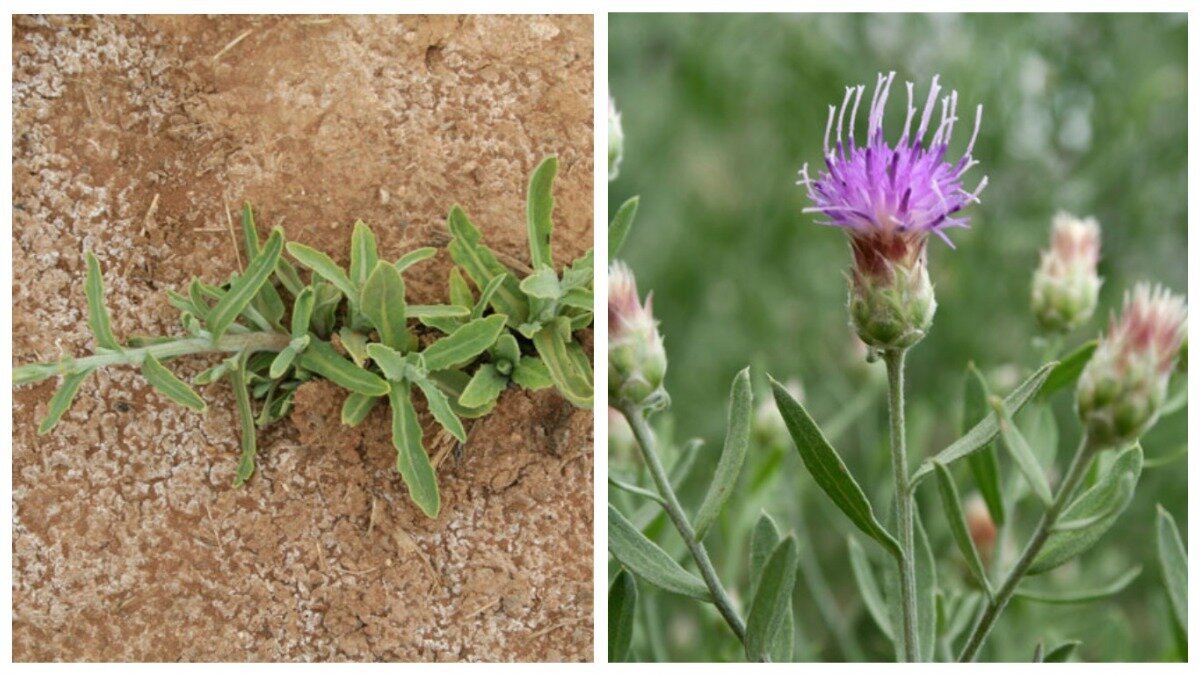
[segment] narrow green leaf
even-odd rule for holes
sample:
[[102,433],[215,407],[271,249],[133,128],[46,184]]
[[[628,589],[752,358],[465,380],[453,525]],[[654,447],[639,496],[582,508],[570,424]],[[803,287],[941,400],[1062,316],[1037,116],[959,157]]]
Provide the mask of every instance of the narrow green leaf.
[[[935,661],[935,652],[937,620],[937,590],[935,561],[916,503],[913,506],[914,544],[918,655],[922,662]],[[901,612],[899,572],[896,566],[885,568],[885,596],[888,600],[889,619],[892,626],[901,627],[903,623]],[[894,646],[898,659],[903,655],[903,640],[898,634]]]
[[497,371],[493,364],[485,363],[478,368],[459,399],[461,405],[472,408],[484,406],[495,401],[507,386],[507,379]]
[[451,304],[462,307],[471,308],[475,305],[475,300],[469,285],[463,277],[460,269],[456,266],[451,268],[449,275],[449,293]]
[[[981,449],[967,456],[968,465],[976,485],[986,505],[994,523],[998,526],[1003,525],[1006,519],[1006,512],[999,474],[999,466],[994,443],[988,442]],[[962,426],[959,431],[960,435],[968,432],[967,426],[970,422],[984,417],[989,414],[988,401],[990,393],[982,373],[971,363],[966,374],[963,396],[963,411]]]
[[142,364],[142,374],[154,388],[178,404],[199,412],[204,412],[206,408],[205,402],[190,387],[162,365],[154,355],[147,353]]
[[611,471],[608,480],[609,485],[630,494],[651,500],[661,505],[665,508],[667,503],[660,495],[652,491],[613,477]]
[[354,427],[360,424],[383,397],[365,395],[352,392],[346,398],[341,411],[341,421],[343,425]]
[[796,401],[782,384],[770,377],[777,407],[801,456],[802,461],[820,487],[860,530],[877,541],[893,556],[899,558],[902,554],[898,543],[877,520],[871,505],[839,456],[826,440],[818,427],[800,403]]
[[530,179],[527,198],[527,210],[528,232],[531,254],[532,266],[536,269],[543,266],[553,267],[553,262],[551,254],[552,214],[554,203],[552,188],[558,165],[557,157],[551,156],[544,159],[535,170]]
[[751,599],[756,595],[759,581],[768,559],[781,540],[782,536],[774,519],[764,511],[757,520],[751,535],[749,576],[751,581],[750,595]]
[[575,288],[569,290],[560,298],[560,302],[563,306],[590,311],[594,308],[594,294],[592,290],[581,288]]
[[404,254],[395,263],[396,270],[402,273],[417,263],[427,260],[433,257],[437,254],[437,249],[432,247],[424,247],[415,249]]
[[749,443],[751,417],[753,410],[749,368],[747,367],[738,373],[732,382],[728,411],[725,444],[708,490],[693,522],[697,540],[702,540],[709,527],[716,519],[735,488]]
[[510,325],[515,326],[525,322],[528,317],[528,302],[520,290],[518,281],[506,267],[499,263],[494,253],[481,243],[480,233],[470,221],[461,207],[453,206],[449,213],[448,226],[454,238],[447,247],[451,257],[475,283],[477,287],[482,288],[497,275],[504,275],[504,280],[492,300],[492,306],[499,313],[508,316]]
[[311,286],[305,286],[295,298],[291,320],[290,333],[293,338],[298,338],[308,333],[313,313],[315,298],[315,292]]
[[402,350],[409,344],[410,336],[406,323],[405,287],[401,275],[392,264],[379,260],[362,287],[360,306],[360,310],[377,330],[381,342],[394,349]]
[[608,599],[608,662],[613,663],[625,661],[628,655],[632,639],[637,599],[636,579],[627,570],[621,569],[610,588]]
[[274,274],[284,288],[294,297],[299,294],[304,286],[294,266],[286,259],[281,257],[277,262]]
[[1070,641],[1058,646],[1046,653],[1043,659],[1043,663],[1066,663],[1078,646],[1082,644],[1079,640]]
[[43,435],[52,430],[58,423],[70,407],[81,385],[90,373],[92,369],[87,369],[82,371],[64,374],[59,388],[49,402],[46,416],[39,425],[38,434]]
[[343,326],[338,332],[339,338],[343,347],[356,365],[362,367],[369,357],[367,349],[368,343],[368,336],[353,330],[348,327]]
[[876,580],[866,553],[852,535],[847,538],[851,571],[855,580],[861,597],[868,612],[881,631],[889,641],[895,641],[889,610]]
[[248,200],[243,203],[242,216],[242,231],[247,258],[252,259],[258,255],[260,251],[259,234],[255,223],[251,204]]
[[546,266],[537,267],[535,272],[521,281],[519,287],[525,294],[531,297],[547,300],[555,300],[561,297],[563,293],[558,277],[553,268]]
[[496,292],[499,290],[505,279],[504,275],[497,275],[490,280],[483,288],[477,301],[472,308],[471,315],[471,319],[477,319],[482,317],[484,312],[487,308]]
[[665,590],[706,602],[711,602],[709,590],[702,580],[686,571],[662,549],[643,535],[626,517],[610,504],[608,508],[608,552],[630,571],[653,585]]
[[575,406],[587,409],[593,405],[594,391],[590,367],[583,366],[581,360],[586,364],[586,356],[582,355],[582,349],[576,342],[567,343],[555,326],[546,326],[533,335],[532,340],[539,355],[560,393]]
[[404,355],[398,351],[378,343],[372,343],[367,346],[367,354],[380,369],[389,381],[398,382],[407,379],[408,374],[407,361]]
[[470,376],[460,370],[441,370],[428,372],[426,376],[438,386],[447,396],[451,403],[452,408],[459,417],[471,419],[479,418],[491,412],[495,405],[495,401],[480,407],[473,408],[461,405],[459,399],[469,383]]
[[347,298],[357,298],[356,287],[351,282],[345,271],[332,260],[327,254],[296,242],[289,242],[286,247],[289,254],[301,264],[311,270],[317,275],[332,284]]
[[796,541],[791,535],[778,544],[765,566],[747,618],[745,643],[747,658],[755,662],[767,661],[769,648],[777,632],[783,627],[795,582],[798,559],[798,549]]
[[[948,465],[983,448],[994,439],[999,432],[999,424],[994,413],[989,412],[964,435],[931,458],[924,461],[909,479],[913,487],[934,471],[933,461]],[[1052,362],[1044,365],[1016,388],[1003,400],[1005,409],[1012,415],[1016,415],[1039,390],[1048,375],[1058,363]]]
[[1101,513],[1107,514],[1087,526],[1063,531],[1054,531],[1049,536],[1029,570],[1029,574],[1039,574],[1059,566],[1089,549],[1111,526],[1132,499],[1135,485],[1141,471],[1143,458],[1141,446],[1136,444],[1117,455],[1107,472],[1102,475],[1095,484],[1066,508],[1060,518],[1062,522],[1080,521]]
[[610,223],[608,234],[608,260],[615,260],[632,226],[639,203],[639,197],[635,196],[624,202],[618,210]]
[[1015,424],[1003,403],[998,397],[992,397],[990,403],[999,421],[1000,434],[1009,453],[1034,493],[1046,506],[1053,502],[1053,496],[1042,468],[1028,443]]
[[1157,547],[1160,569],[1175,619],[1186,634],[1187,628],[1187,553],[1172,515],[1159,505],[1156,520]]
[[[357,288],[361,289],[376,268],[379,261],[376,238],[368,225],[361,220],[357,220],[351,237],[350,270],[349,277],[352,284]],[[395,272],[395,268],[392,264],[387,266]]]
[[245,310],[274,269],[283,247],[283,231],[276,227],[269,237],[263,250],[247,266],[245,273],[236,280],[231,287],[212,309],[206,319],[206,325],[215,339],[219,338],[238,315]]
[[246,365],[248,356],[246,352],[242,352],[237,356],[235,364],[229,371],[232,387],[235,394],[240,421],[242,454],[235,474],[234,487],[241,487],[254,474],[257,446],[255,420],[250,399],[250,393],[247,387]]
[[388,393],[390,385],[384,380],[344,358],[327,342],[319,340],[312,340],[306,350],[300,356],[300,365],[304,368],[320,375],[340,386],[351,391],[370,396],[382,396]]
[[982,561],[971,537],[966,519],[961,507],[960,497],[951,474],[944,464],[935,463],[938,486],[945,515],[955,542],[966,561],[969,569],[975,579],[990,597],[993,592]]
[[269,376],[272,379],[280,379],[291,366],[297,354],[296,350],[289,345],[277,354],[270,367]]
[[312,331],[323,337],[330,335],[337,323],[337,311],[344,296],[342,292],[334,285],[325,281],[314,280],[313,284],[314,292],[314,303],[310,326]]
[[522,356],[510,376],[512,381],[526,390],[536,391],[555,385],[549,370],[539,358],[531,356]]
[[1044,644],[1040,641],[1036,644],[1032,660],[1033,663],[1042,663],[1044,659]]
[[85,292],[88,308],[88,317],[89,325],[97,344],[101,348],[113,350],[120,350],[120,345],[112,331],[108,312],[104,302],[104,288],[102,274],[97,260],[92,251],[86,253],[87,273]]
[[471,309],[467,307],[463,307],[455,305],[407,305],[407,313],[410,318],[421,320],[436,318],[465,318],[471,316]]
[[506,318],[504,315],[493,315],[487,318],[474,320],[464,325],[453,333],[436,341],[421,352],[427,369],[431,371],[446,369],[470,360],[482,353],[494,344],[504,326]]
[[1072,386],[1078,379],[1097,347],[1098,341],[1094,339],[1083,344],[1061,360],[1049,374],[1039,393],[1039,398],[1045,400],[1061,389]]
[[1014,595],[1031,601],[1049,604],[1074,604],[1090,602],[1116,594],[1123,590],[1141,574],[1141,566],[1136,566],[1100,588],[1082,590],[1060,591],[1046,591],[1024,588],[1018,588]]
[[423,378],[414,380],[426,398],[430,412],[438,423],[460,442],[466,442],[467,438],[465,430],[461,421],[453,411],[446,396],[433,382]]
[[423,444],[423,434],[414,408],[410,399],[411,391],[408,382],[395,383],[387,393],[392,410],[392,427],[393,443],[397,451],[397,468],[414,501],[427,517],[436,518],[440,510],[440,498],[436,477]]

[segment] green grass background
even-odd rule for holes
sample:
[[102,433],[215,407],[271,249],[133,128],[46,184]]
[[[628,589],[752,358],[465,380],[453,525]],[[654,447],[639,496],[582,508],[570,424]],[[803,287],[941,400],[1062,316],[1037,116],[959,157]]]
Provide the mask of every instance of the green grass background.
[[[729,381],[749,363],[761,388],[764,373],[802,382],[806,404],[819,422],[831,420],[872,381],[854,355],[844,307],[849,253],[844,234],[814,224],[795,174],[804,162],[819,168],[827,105],[840,102],[845,85],[874,84],[876,72],[898,71],[883,128],[893,141],[904,119],[904,80],[912,80],[922,103],[932,75],[959,92],[961,122],[950,155],[956,159],[969,136],[976,102],[985,108],[968,187],[989,175],[981,204],[969,208],[972,229],[951,231],[956,250],[931,239],[930,266],[939,305],[932,332],[909,356],[909,444],[914,464],[957,436],[964,367],[974,360],[1001,391],[1041,362],[1028,301],[1030,279],[1056,210],[1096,216],[1103,227],[1101,308],[1089,326],[1066,339],[1068,347],[1094,336],[1135,280],[1159,281],[1183,293],[1186,287],[1187,146],[1186,17],[1172,15],[612,15],[609,24],[609,87],[622,113],[626,140],[621,175],[610,185],[609,212],[633,194],[642,196],[638,218],[621,254],[635,271],[643,294],[652,289],[670,360],[671,414],[660,419],[678,438],[705,437],[707,448],[683,495],[694,509],[720,446]],[[1114,598],[1084,606],[1056,607],[1017,603],[1009,609],[986,658],[1028,660],[1036,640],[1082,639],[1085,660],[1160,660],[1175,656],[1154,551],[1154,505],[1160,503],[1174,514],[1186,539],[1186,459],[1143,473],[1134,502],[1098,547],[1045,582],[1063,588],[1099,585],[1135,563],[1145,568],[1136,583]],[[890,658],[890,649],[863,613],[845,563],[845,538],[853,529],[815,490],[793,451],[774,457],[764,450],[746,469],[763,472],[763,488],[742,493],[709,542],[720,567],[741,574],[749,526],[761,508],[776,516],[784,530],[801,530],[867,658]],[[655,645],[640,633],[634,647],[639,658],[735,659],[736,646],[711,609],[655,593],[651,609],[664,631]],[[884,407],[877,396],[838,440],[837,446],[880,510],[888,504]],[[919,496],[944,577],[962,576],[931,483]],[[818,614],[798,608],[804,659],[843,659]],[[1186,413],[1163,420],[1143,441],[1148,458],[1165,456],[1186,444]],[[1079,435],[1070,393],[1056,398],[1060,467]],[[666,542],[675,537],[659,518],[647,528]],[[1027,533],[1035,511],[1026,503],[1017,532]],[[959,466],[960,490],[970,492],[970,479]],[[803,584],[798,584],[797,606],[805,605]],[[1015,473],[1002,452],[1002,470]]]

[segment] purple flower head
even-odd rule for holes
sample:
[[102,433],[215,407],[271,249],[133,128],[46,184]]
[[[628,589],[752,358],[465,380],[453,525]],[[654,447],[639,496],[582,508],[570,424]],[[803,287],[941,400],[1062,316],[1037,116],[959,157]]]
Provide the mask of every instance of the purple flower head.
[[[928,233],[935,233],[953,247],[944,230],[953,227],[967,227],[968,219],[957,214],[971,202],[976,202],[988,179],[984,177],[972,192],[963,188],[962,177],[978,161],[971,158],[983,107],[977,106],[974,131],[963,156],[953,164],[945,159],[957,118],[957,91],[941,98],[941,117],[927,145],[923,142],[929,129],[940,87],[935,76],[915,134],[910,134],[916,110],[913,104],[913,83],[907,83],[908,103],[904,130],[893,147],[885,141],[882,122],[886,103],[895,72],[879,76],[868,110],[866,143],[857,145],[854,128],[865,86],[847,87],[841,107],[830,105],[824,145],[826,168],[815,181],[809,177],[807,165],[801,170],[799,184],[805,186],[813,205],[803,211],[821,213],[829,219],[818,223],[842,227],[849,231],[859,273],[880,273],[889,261],[912,265],[922,258]],[[850,111],[847,137],[842,137],[848,107]],[[829,143],[836,116],[837,129],[833,147]]]

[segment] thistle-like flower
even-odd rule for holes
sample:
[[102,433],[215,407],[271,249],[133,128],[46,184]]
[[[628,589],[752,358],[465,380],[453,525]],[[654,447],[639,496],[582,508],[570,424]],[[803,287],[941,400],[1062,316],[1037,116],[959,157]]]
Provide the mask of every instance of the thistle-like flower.
[[[904,349],[918,342],[930,327],[936,304],[926,267],[926,242],[931,232],[953,246],[944,230],[953,227],[966,227],[969,220],[956,214],[979,197],[988,180],[985,176],[972,192],[961,187],[964,173],[978,163],[972,156],[983,108],[977,106],[974,131],[963,156],[955,163],[944,160],[957,118],[957,93],[953,91],[941,99],[941,117],[927,146],[923,142],[930,125],[940,87],[935,76],[915,134],[910,133],[915,114],[912,83],[907,83],[908,101],[905,128],[893,147],[885,141],[882,125],[884,109],[895,74],[880,75],[868,110],[867,136],[862,147],[856,144],[854,128],[865,86],[847,87],[841,107],[830,106],[824,145],[826,169],[814,180],[809,177],[807,164],[800,172],[798,184],[806,186],[812,205],[804,211],[821,213],[828,218],[819,224],[843,227],[849,234],[855,263],[850,280],[850,308],[853,326],[866,344],[878,349]],[[847,138],[842,138],[847,108],[850,112]],[[829,144],[836,116],[837,127],[834,145]]]
[[623,133],[620,114],[615,105],[614,101],[610,96],[608,111],[608,181],[613,181],[618,177],[620,164],[623,157]]
[[1187,312],[1185,300],[1162,287],[1141,283],[1126,295],[1121,317],[1111,319],[1107,334],[1102,336],[1091,360],[1081,374],[1077,394],[1078,411],[1094,448],[1105,448],[1123,445],[1135,440],[1154,423],[1166,396],[1169,379],[1185,337]]
[[1059,213],[1054,217],[1050,248],[1042,252],[1040,265],[1033,278],[1031,306],[1036,319],[1045,331],[1067,333],[1089,320],[1096,309],[1101,280],[1096,271],[1100,247],[1100,227],[1094,218],[1080,219],[1066,213]]
[[612,402],[617,405],[648,406],[660,407],[666,404],[667,396],[662,386],[667,362],[662,340],[652,313],[652,300],[648,297],[644,305],[640,303],[635,279],[631,270],[623,262],[615,261],[610,265],[608,310],[609,328],[609,392]]

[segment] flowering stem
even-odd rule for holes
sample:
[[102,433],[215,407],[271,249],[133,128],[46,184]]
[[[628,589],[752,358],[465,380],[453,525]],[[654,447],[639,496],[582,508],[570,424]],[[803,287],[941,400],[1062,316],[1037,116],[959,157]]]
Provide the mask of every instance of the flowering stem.
[[1057,519],[1071,499],[1083,479],[1090,459],[1095,454],[1088,438],[1085,434],[1070,464],[1056,496],[1039,521],[1034,533],[1002,585],[985,608],[970,635],[958,659],[959,662],[973,662],[1000,614],[1005,608],[1051,533]]
[[655,440],[645,418],[644,409],[637,406],[622,405],[620,409],[629,423],[659,492],[665,500],[665,510],[687,546],[698,567],[705,582],[709,589],[715,606],[740,641],[745,641],[745,625],[720,581],[702,542],[697,540],[695,533],[670,484],[659,457]]
[[896,510],[902,555],[897,561],[899,567],[904,656],[907,662],[920,662],[917,628],[915,563],[912,512],[912,497],[909,483],[905,439],[904,398],[904,383],[905,349],[884,350],[883,357],[887,367],[889,386],[889,411],[892,461],[895,485]]
[[216,340],[206,337],[184,338],[137,347],[126,347],[119,351],[104,351],[92,355],[71,360],[68,364],[69,370],[75,371],[122,364],[141,365],[148,354],[160,360],[201,353],[226,353],[266,351],[281,351],[289,345],[291,338],[290,334],[273,332],[228,333]]

